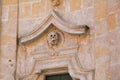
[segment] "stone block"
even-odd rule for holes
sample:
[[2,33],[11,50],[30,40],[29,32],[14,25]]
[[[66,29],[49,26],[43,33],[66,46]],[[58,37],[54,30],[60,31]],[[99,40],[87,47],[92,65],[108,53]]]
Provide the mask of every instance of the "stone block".
[[120,65],[120,56],[119,51],[120,53],[120,47],[118,46],[113,46],[116,48],[112,50],[114,51],[111,51],[110,57],[111,55],[111,61],[110,65],[113,66],[115,66]]
[[28,3],[24,4],[20,4],[19,15],[20,18],[30,18],[32,13],[32,10],[31,3]]
[[17,0],[2,0],[3,2],[2,1],[3,5],[16,5],[17,4]]
[[107,0],[95,0],[94,3],[95,10],[94,11],[95,21],[97,21],[101,19],[106,17],[107,15]]
[[96,37],[101,36],[99,35],[103,35],[107,33],[108,33],[108,24],[107,19],[104,19],[100,21],[95,23],[95,33]]
[[119,76],[120,72],[120,69],[119,71],[120,65],[119,63],[119,65],[113,66],[110,67],[110,73],[111,71],[110,80],[119,80],[120,78],[120,74]]
[[[15,56],[16,48],[16,23],[13,21],[14,22],[10,21],[8,22],[6,22],[2,24],[3,28],[2,29],[1,39],[1,43],[2,47],[1,46],[2,50],[1,48],[2,55],[5,55],[3,56],[8,58],[9,57],[10,58]],[[11,28],[11,26],[12,26],[12,27]]]
[[116,26],[116,20],[115,16],[117,15],[114,14],[110,14],[112,15],[109,15],[107,19],[108,19],[108,25],[109,25],[108,29],[110,30],[114,30]]
[[44,11],[48,14],[49,14],[52,8],[51,1],[52,0],[46,0],[45,4],[46,2],[46,11]]
[[117,30],[115,30],[108,33],[109,34],[108,37],[109,42],[108,40],[109,43],[109,47],[110,45],[113,49],[114,48],[118,45],[120,45],[120,41],[119,40],[120,38],[119,33],[120,35],[119,29]]
[[109,46],[110,48],[109,43],[108,35],[104,35],[104,36],[97,37],[95,43],[95,55],[96,59],[99,58],[106,56],[110,54],[110,50]]
[[39,15],[45,10],[41,9],[42,3],[44,5],[46,4],[39,2],[35,2],[37,3],[33,3],[32,6],[32,16],[37,17],[41,16]]
[[102,57],[107,54],[109,54],[109,48],[104,46],[99,46],[97,47],[96,48],[96,58],[98,58]]
[[110,65],[112,66],[116,66],[120,64],[120,53],[119,55],[120,50],[120,46],[118,45],[120,45],[119,38],[120,40],[119,32],[116,30],[114,31],[109,32],[109,34],[108,41],[109,39],[108,43],[109,42],[110,56]]
[[32,2],[40,2],[42,0],[20,0],[20,3]]
[[95,61],[96,64],[95,65],[96,69],[95,74],[96,78],[95,76],[95,80],[102,80],[100,79],[104,80],[108,80],[110,75],[109,69],[110,59],[109,54],[107,55],[105,55],[99,58],[100,59],[96,58],[96,63]]
[[119,28],[120,24],[120,9],[116,14],[116,24]]
[[33,3],[32,6],[32,15],[40,15],[40,12],[43,12],[39,9],[41,9],[41,3],[40,2],[38,3]]
[[81,8],[81,0],[71,0],[70,5],[71,11],[80,10]]
[[83,13],[84,11],[84,14],[85,18],[84,16],[85,19],[85,24],[89,26],[90,28],[92,26],[94,19],[94,8],[86,8],[88,9],[84,9]]
[[9,14],[9,7],[7,6],[3,7],[2,8],[2,21],[8,21],[9,17],[8,18]]
[[95,80],[102,80],[100,79],[105,80],[107,80],[107,76],[109,75],[106,75],[106,71],[105,66],[103,67],[100,66],[99,68],[96,68]]
[[112,8],[113,7],[118,3],[120,2],[119,0],[108,0],[108,9]]
[[9,20],[15,20],[16,19],[17,21],[17,6],[10,6],[9,9],[9,14],[8,12],[9,18]]
[[82,8],[87,8],[95,6],[94,5],[94,0],[83,0],[82,3],[83,7],[82,5]]
[[2,22],[2,26],[3,26],[1,30],[2,30],[2,31],[1,35],[6,36],[11,36],[15,37],[16,36],[16,32],[17,24],[15,21],[17,20],[13,21]]
[[[120,1],[119,1],[115,4],[111,3],[111,6],[108,6],[108,13],[111,14],[115,13],[120,10]],[[112,0],[113,2],[117,0]]]

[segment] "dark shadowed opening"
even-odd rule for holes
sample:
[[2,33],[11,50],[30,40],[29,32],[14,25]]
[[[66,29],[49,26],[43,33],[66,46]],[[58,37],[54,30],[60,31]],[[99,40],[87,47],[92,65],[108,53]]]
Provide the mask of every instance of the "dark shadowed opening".
[[61,74],[49,75],[46,76],[45,80],[72,80],[71,76],[67,73],[63,73],[65,74]]

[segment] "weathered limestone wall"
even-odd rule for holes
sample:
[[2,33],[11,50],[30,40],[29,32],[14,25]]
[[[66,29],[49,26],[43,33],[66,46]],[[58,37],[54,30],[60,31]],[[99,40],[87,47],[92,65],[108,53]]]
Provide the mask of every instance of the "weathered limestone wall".
[[[120,69],[119,71],[120,63],[120,34],[120,0],[60,0],[62,1],[61,5],[56,8],[62,18],[74,24],[80,25],[85,24],[89,26],[90,28],[90,32],[89,36],[85,37],[84,36],[80,38],[80,41],[82,41],[81,51],[80,56],[81,64],[86,68],[91,69],[95,69],[95,80],[120,80]],[[19,37],[23,36],[24,34],[28,33],[33,30],[36,26],[44,17],[48,15],[53,7],[51,5],[50,0],[19,0],[19,3],[18,0],[2,0],[2,6],[1,33],[0,40],[1,44],[0,57],[0,80],[15,80],[16,63],[17,45],[17,32]],[[27,45],[28,48],[34,47],[34,45]],[[75,39],[70,36],[67,35],[70,40]],[[17,31],[17,28],[19,28],[19,31]],[[89,57],[91,54],[92,58]],[[24,64],[22,67],[23,68]]]
[[[2,4],[0,0],[0,34],[1,34],[1,17],[2,17],[2,6],[1,5]],[[0,35],[0,36],[2,36]],[[0,37],[1,38],[1,37]],[[1,44],[1,43],[0,44]]]
[[[1,23],[2,11],[2,2],[0,0],[0,36],[1,36]],[[0,38],[1,38],[1,37],[0,37]]]
[[119,23],[120,15],[120,1],[118,0],[95,0],[94,3],[94,17],[95,23],[94,21],[95,31],[95,52],[96,64],[95,62],[96,70],[96,80],[100,80],[102,77],[102,80],[119,80],[120,78],[119,73],[120,75],[120,70],[118,69],[120,66],[120,58],[119,60],[120,54],[120,41],[119,43],[120,38],[119,33],[120,35],[120,21]]
[[1,40],[0,38],[1,46],[0,61],[1,64],[0,65],[1,69],[0,67],[0,80],[14,80],[14,75],[16,67],[16,48],[17,44],[16,46],[17,32],[17,0],[1,0],[2,4],[2,17],[1,22],[2,20],[1,26],[2,24],[1,29]]

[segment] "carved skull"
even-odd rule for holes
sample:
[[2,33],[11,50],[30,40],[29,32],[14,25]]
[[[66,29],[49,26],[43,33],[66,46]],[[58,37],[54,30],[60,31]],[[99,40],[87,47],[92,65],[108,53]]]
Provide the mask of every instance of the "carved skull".
[[58,44],[58,42],[59,36],[57,32],[52,31],[52,33],[51,31],[48,35],[48,43],[53,46]]

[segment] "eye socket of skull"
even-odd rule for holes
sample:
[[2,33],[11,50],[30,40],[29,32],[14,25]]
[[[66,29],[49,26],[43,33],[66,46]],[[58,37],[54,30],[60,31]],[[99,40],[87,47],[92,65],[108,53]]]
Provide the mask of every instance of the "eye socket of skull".
[[54,34],[53,38],[57,37],[57,33],[55,34]]
[[52,35],[49,36],[52,37]]
[[50,37],[53,38],[57,37],[57,33],[50,33]]

